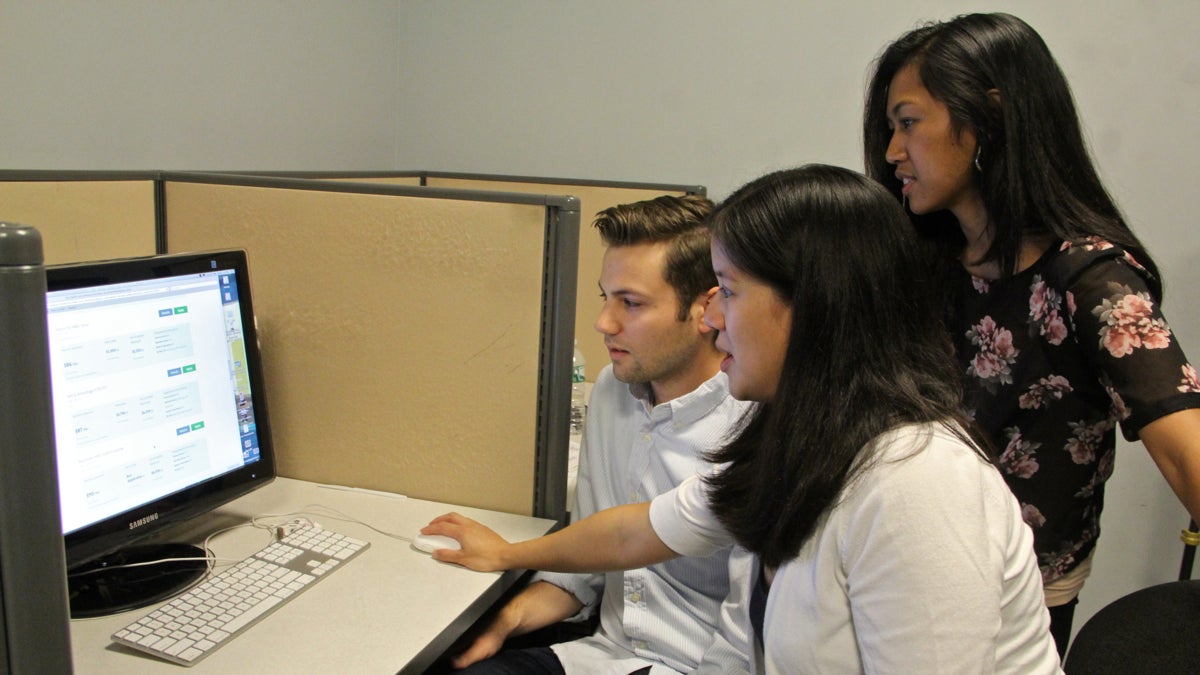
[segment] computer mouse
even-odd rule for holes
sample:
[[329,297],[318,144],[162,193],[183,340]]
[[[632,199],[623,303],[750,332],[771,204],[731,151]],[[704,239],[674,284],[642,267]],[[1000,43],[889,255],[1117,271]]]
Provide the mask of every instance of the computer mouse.
[[418,533],[412,540],[412,546],[422,552],[431,553],[435,550],[447,548],[458,550],[461,548],[459,542],[450,537],[441,535],[422,534]]

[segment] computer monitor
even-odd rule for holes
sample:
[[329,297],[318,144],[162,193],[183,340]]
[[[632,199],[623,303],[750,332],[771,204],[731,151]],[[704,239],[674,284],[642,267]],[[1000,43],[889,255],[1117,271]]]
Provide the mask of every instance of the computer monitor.
[[[72,617],[97,616],[151,604],[184,590],[207,571],[203,550],[188,544],[144,541],[169,526],[207,512],[274,479],[275,468],[245,252],[236,250],[62,265],[47,268],[47,318],[59,493]],[[173,562],[145,565],[139,563],[166,559]]]

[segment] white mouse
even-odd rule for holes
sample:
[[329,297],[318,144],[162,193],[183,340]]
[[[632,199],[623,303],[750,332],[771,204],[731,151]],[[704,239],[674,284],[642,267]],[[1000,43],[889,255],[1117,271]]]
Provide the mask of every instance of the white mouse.
[[431,553],[435,550],[447,548],[458,550],[461,548],[459,542],[450,537],[441,535],[422,534],[418,533],[412,540],[413,547],[419,550],[427,553]]

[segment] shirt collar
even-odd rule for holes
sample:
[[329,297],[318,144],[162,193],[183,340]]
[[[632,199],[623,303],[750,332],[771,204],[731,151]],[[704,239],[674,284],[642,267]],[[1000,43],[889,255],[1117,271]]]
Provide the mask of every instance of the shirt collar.
[[653,418],[661,416],[678,424],[690,424],[703,418],[724,402],[729,395],[727,375],[718,371],[715,375],[690,392],[665,403],[651,406],[652,393],[649,383],[636,383],[628,385],[630,394],[639,401],[648,415]]

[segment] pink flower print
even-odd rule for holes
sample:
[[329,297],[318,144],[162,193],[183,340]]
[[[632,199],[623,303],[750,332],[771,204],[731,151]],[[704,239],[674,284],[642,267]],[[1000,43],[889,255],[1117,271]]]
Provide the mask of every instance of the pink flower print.
[[1073,422],[1067,423],[1073,435],[1068,439],[1064,449],[1070,453],[1074,463],[1079,465],[1092,464],[1096,459],[1095,450],[1103,440],[1103,436],[1111,427],[1111,423],[1107,420],[1103,420],[1094,424],[1088,424],[1084,422]]
[[1153,302],[1148,294],[1143,292],[1135,293],[1127,287],[1121,287],[1116,294],[1103,301],[1091,311],[1102,323],[1099,333],[1099,345],[1117,359],[1129,355],[1137,348],[1162,349],[1170,345],[1170,331],[1164,319],[1153,317]]
[[1027,479],[1033,476],[1040,467],[1035,457],[1036,451],[1042,444],[1026,441],[1021,438],[1019,429],[1014,426],[1005,430],[1010,440],[1005,450],[999,458],[999,463],[1001,470],[1010,475]]
[[1189,363],[1181,366],[1183,377],[1180,384],[1177,388],[1178,391],[1186,393],[1200,393],[1200,379],[1195,368]]
[[1129,417],[1130,412],[1119,393],[1109,383],[1105,383],[1104,387],[1112,403],[1110,411],[1111,419],[1118,420],[1124,420]]
[[1074,556],[1069,553],[1062,553],[1046,552],[1039,555],[1039,566],[1042,573],[1043,581],[1047,582],[1062,576],[1070,565],[1074,562]]
[[1100,483],[1106,482],[1112,475],[1115,465],[1115,447],[1104,454],[1100,459],[1097,472],[1097,481]]
[[968,373],[984,380],[997,380],[1002,383],[1012,384],[1011,367],[1020,351],[1014,347],[1011,331],[998,326],[990,316],[985,316],[978,325],[968,330],[966,334],[971,343],[980,348],[968,369]]
[[1138,340],[1135,334],[1127,332],[1119,332],[1113,331],[1101,339],[1101,346],[1109,351],[1112,356],[1119,358],[1131,354],[1138,344]]
[[1035,275],[1031,289],[1032,293],[1029,302],[1031,318],[1039,320],[1053,310],[1054,292],[1042,279],[1041,275]]
[[980,294],[985,294],[990,290],[989,282],[985,279],[972,275],[972,284],[975,290]]
[[1147,272],[1149,271],[1135,259],[1132,254],[1126,251],[1123,258],[1126,262],[1135,268],[1143,272]]
[[1045,583],[1062,576],[1074,562],[1078,553],[1087,543],[1095,538],[1095,533],[1086,529],[1078,541],[1066,542],[1064,546],[1057,551],[1050,551],[1039,554],[1039,566]]
[[1060,345],[1066,337],[1067,333],[1067,328],[1062,318],[1056,313],[1042,326],[1042,334],[1051,345]]
[[1089,498],[1094,494],[1096,487],[1106,482],[1111,476],[1113,472],[1115,461],[1115,449],[1109,449],[1099,460],[1095,474],[1088,484],[1082,487],[1074,496],[1077,498],[1085,499]]
[[[1076,247],[1078,250],[1086,252],[1091,251],[1107,250],[1113,248],[1113,244],[1099,237],[1093,236],[1085,239],[1085,243],[1080,244]],[[1070,242],[1064,241],[1059,250],[1066,250],[1074,247]]]
[[1037,507],[1032,504],[1026,503],[1021,503],[1021,511],[1023,520],[1032,528],[1040,528],[1045,524],[1046,520],[1044,516]]
[[1068,379],[1058,375],[1051,375],[1041,379],[1036,383],[1030,386],[1026,392],[1019,397],[1019,406],[1023,409],[1037,409],[1043,407],[1049,400],[1061,400],[1064,394],[1073,391]]
[[1068,331],[1061,315],[1063,300],[1058,291],[1046,284],[1040,275],[1035,275],[1030,289],[1031,293],[1029,304],[1030,312],[1031,336],[1033,327],[1037,326],[1038,334],[1046,338],[1051,345],[1060,345],[1065,338]]

